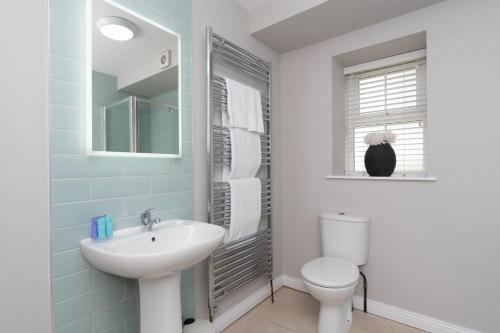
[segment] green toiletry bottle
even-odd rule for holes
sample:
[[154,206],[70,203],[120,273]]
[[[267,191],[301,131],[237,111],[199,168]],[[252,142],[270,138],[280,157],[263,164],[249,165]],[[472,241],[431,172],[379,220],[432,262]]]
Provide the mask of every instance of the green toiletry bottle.
[[108,215],[106,215],[105,218],[105,226],[106,234],[107,238],[112,238],[113,234],[113,227],[112,220],[112,216]]
[[97,220],[98,238],[100,240],[105,240],[106,238],[106,219],[103,215],[103,217],[99,217]]

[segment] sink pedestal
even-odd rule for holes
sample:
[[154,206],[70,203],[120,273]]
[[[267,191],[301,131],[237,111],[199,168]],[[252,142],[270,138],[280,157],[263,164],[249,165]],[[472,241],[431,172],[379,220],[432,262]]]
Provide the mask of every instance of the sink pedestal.
[[151,232],[145,232],[142,226],[122,229],[115,232],[113,238],[104,242],[96,242],[89,238],[80,242],[83,255],[96,268],[112,274],[128,278],[139,279],[141,333],[182,333],[181,296],[180,284],[181,276],[180,272],[198,263],[207,257],[222,244],[225,231],[222,227],[207,223],[183,220],[171,220],[159,222]]
[[158,278],[148,279],[139,279],[140,303],[140,333],[182,333],[182,323],[180,286],[181,276],[180,272],[175,274]]

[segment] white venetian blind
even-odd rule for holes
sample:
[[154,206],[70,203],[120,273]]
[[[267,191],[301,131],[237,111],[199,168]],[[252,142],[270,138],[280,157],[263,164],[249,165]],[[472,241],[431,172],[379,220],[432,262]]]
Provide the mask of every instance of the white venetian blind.
[[367,133],[389,130],[397,135],[396,141],[392,146],[396,153],[397,161],[395,174],[400,176],[413,175],[417,176],[426,174],[425,159],[425,137],[427,104],[426,103],[426,58],[422,58],[382,68],[345,75],[346,171],[347,175],[365,174],[364,157],[368,145],[364,143],[364,138]]

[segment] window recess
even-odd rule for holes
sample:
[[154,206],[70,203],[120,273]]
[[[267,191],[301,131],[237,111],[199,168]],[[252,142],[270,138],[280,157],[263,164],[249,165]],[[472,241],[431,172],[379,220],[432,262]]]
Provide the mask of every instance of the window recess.
[[363,140],[367,133],[390,130],[397,135],[396,141],[392,146],[396,153],[397,161],[394,176],[422,177],[427,175],[426,168],[426,134],[427,120],[426,75],[426,56],[379,68],[345,74],[345,139],[346,167],[345,174],[349,176],[365,175],[364,156],[368,147]]

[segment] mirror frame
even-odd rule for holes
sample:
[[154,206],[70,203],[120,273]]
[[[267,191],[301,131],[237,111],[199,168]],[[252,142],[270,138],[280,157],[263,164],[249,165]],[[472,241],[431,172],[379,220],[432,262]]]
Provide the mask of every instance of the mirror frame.
[[178,43],[178,136],[178,141],[179,145],[177,154],[140,153],[126,152],[94,151],[92,143],[93,139],[92,132],[92,63],[92,31],[93,27],[92,12],[92,0],[86,0],[85,9],[85,48],[84,52],[85,62],[85,72],[84,76],[85,82],[85,99],[84,106],[86,110],[86,145],[87,155],[96,156],[127,157],[149,158],[153,157],[158,158],[182,158],[182,115],[183,111],[182,104],[182,72],[183,64],[181,52],[181,35],[178,33],[116,2],[112,0],[101,0],[160,29],[177,37]]

